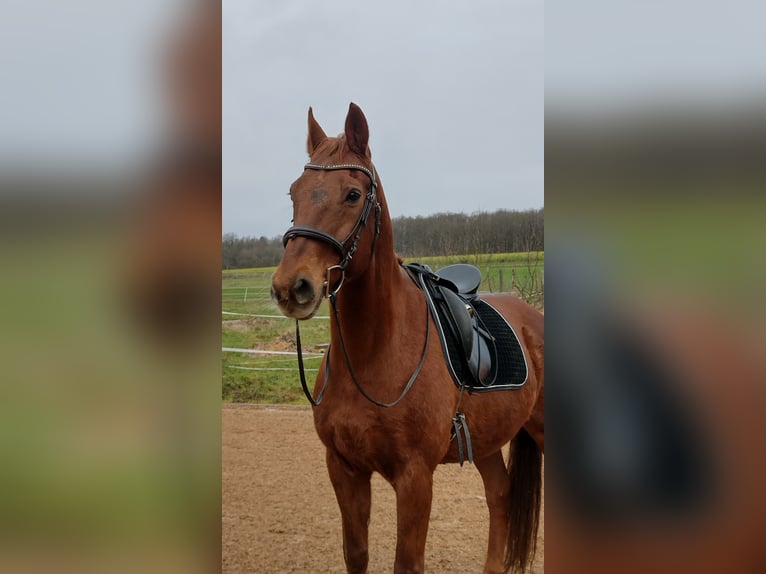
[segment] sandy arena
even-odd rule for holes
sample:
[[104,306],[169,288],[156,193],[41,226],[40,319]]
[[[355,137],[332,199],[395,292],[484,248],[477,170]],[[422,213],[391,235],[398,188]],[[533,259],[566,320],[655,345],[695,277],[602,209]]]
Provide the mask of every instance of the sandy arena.
[[[324,463],[324,448],[316,435],[309,407],[241,405],[223,404],[222,415],[222,563],[224,573],[344,573],[339,511]],[[443,465],[437,468],[434,479],[434,494],[426,553],[426,571],[436,573],[478,573],[482,571],[485,557],[488,517],[481,478],[473,466]],[[370,574],[392,572],[395,549],[395,498],[393,490],[380,476],[374,474],[372,485],[372,512],[370,528]],[[532,572],[543,573],[544,540],[544,513],[543,509],[537,553]]]

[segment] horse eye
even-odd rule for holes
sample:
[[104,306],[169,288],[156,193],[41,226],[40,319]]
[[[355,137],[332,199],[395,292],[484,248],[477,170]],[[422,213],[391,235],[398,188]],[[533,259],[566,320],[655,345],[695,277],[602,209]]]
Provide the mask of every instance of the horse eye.
[[355,189],[351,189],[348,193],[346,197],[346,201],[352,203],[356,202],[361,198],[361,194],[359,190]]

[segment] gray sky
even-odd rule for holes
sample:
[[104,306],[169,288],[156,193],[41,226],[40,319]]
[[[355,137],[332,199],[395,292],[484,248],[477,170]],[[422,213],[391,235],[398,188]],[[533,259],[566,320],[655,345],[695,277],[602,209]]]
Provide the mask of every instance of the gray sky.
[[430,3],[398,0],[373,3],[339,0],[319,2],[311,0],[225,0],[223,6],[223,231],[246,235],[277,236],[290,226],[291,206],[286,193],[291,182],[300,175],[305,160],[306,116],[309,105],[329,136],[341,133],[350,100],[362,106],[370,126],[370,145],[393,215],[427,215],[435,212],[538,208],[543,206],[543,3],[537,0]]
[[[361,2],[357,0],[223,0],[224,108],[224,230],[253,235],[278,235],[289,225],[290,211],[285,192],[305,161],[306,109],[310,105],[329,134],[341,132],[349,100],[360,104],[369,118],[373,152],[395,215],[537,207],[543,205],[543,76],[545,67],[545,98],[550,110],[563,105],[600,114],[659,98],[676,101],[681,110],[694,101],[729,106],[740,97],[763,101],[766,90],[766,64],[763,28],[766,10],[760,0],[718,3],[683,0],[631,2],[609,0],[549,1],[545,11],[545,66],[543,62],[543,0],[409,1]],[[180,24],[191,3],[183,0],[17,0],[5,3],[0,25],[0,67],[4,105],[0,107],[0,170],[114,171],[154,158],[166,121],[162,87],[163,42]]]
[[0,71],[3,104],[0,108],[0,170],[54,171],[60,174],[134,169],[152,156],[163,129],[162,90],[160,85],[163,42],[186,12],[183,0],[37,0],[4,2],[0,24]]

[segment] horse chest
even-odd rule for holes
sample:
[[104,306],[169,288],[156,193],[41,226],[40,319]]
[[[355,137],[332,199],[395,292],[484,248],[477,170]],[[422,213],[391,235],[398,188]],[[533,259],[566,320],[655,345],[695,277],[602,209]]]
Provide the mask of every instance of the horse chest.
[[388,432],[382,424],[374,417],[364,417],[358,412],[344,412],[340,411],[316,418],[315,423],[318,435],[327,448],[331,449],[339,454],[349,463],[361,469],[373,471],[380,471],[381,463],[385,464],[386,459],[390,457],[396,448],[394,442],[386,439]]

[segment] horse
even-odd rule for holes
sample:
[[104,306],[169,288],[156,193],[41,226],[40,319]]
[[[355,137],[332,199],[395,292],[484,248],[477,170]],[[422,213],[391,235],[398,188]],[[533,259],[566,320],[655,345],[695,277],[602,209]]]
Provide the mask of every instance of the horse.
[[[544,444],[544,320],[541,312],[510,294],[481,295],[515,328],[530,366],[526,383],[519,390],[464,394],[452,380],[439,342],[428,334],[436,328],[422,290],[415,284],[394,249],[393,227],[382,184],[371,158],[368,122],[360,107],[351,102],[342,135],[328,138],[309,107],[307,149],[310,161],[288,192],[293,204],[293,226],[284,234],[284,254],[272,277],[271,294],[282,314],[299,322],[313,318],[325,297],[332,301],[331,343],[321,365],[312,393],[303,385],[311,402],[316,432],[326,448],[326,465],[341,513],[344,560],[348,573],[365,573],[368,566],[368,527],[371,510],[371,474],[377,472],[391,484],[396,494],[397,528],[394,573],[423,572],[432,498],[433,473],[438,464],[464,461],[452,434],[454,415],[460,410],[471,432],[474,463],[483,479],[489,513],[489,534],[484,573],[527,571],[534,556],[539,518]],[[501,449],[510,442],[509,463],[506,467]]]

